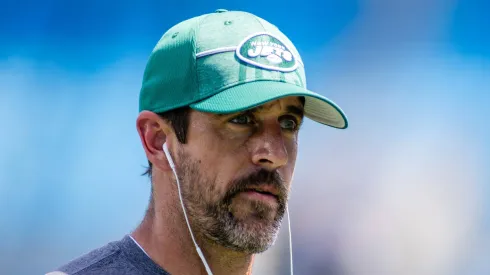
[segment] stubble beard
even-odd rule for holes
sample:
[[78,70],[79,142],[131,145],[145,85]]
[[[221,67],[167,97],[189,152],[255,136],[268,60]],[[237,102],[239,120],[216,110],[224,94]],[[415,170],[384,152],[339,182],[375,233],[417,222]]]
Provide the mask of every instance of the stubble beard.
[[[228,191],[224,194],[218,194],[216,180],[208,179],[200,172],[198,163],[192,160],[189,155],[181,151],[179,155],[182,162],[179,166],[178,172],[184,203],[191,225],[194,234],[204,238],[214,243],[233,250],[247,254],[255,254],[264,252],[274,244],[278,234],[285,211],[288,198],[288,190],[278,173],[262,170],[255,174],[227,185]],[[251,213],[241,220],[232,213],[235,209],[233,202],[234,197],[246,188],[247,184],[262,184],[264,183],[273,184],[279,191],[277,207],[257,200],[249,200]]]

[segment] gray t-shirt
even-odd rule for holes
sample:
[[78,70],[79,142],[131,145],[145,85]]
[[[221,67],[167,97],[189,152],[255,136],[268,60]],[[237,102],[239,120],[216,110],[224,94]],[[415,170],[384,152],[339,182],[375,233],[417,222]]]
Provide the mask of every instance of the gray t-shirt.
[[[121,240],[108,243],[104,246],[96,249],[76,259],[57,269],[57,270],[69,275],[156,275],[171,275],[150,259],[143,250],[133,241],[129,235],[125,235]],[[56,272],[52,274],[64,274]]]

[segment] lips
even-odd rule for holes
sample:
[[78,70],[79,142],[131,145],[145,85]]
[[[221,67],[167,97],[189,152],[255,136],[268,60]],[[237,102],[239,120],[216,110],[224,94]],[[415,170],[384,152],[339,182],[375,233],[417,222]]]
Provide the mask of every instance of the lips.
[[255,192],[266,195],[272,196],[278,198],[278,192],[274,187],[265,185],[261,185],[263,186],[255,186],[247,188],[246,192],[247,191],[250,191]]

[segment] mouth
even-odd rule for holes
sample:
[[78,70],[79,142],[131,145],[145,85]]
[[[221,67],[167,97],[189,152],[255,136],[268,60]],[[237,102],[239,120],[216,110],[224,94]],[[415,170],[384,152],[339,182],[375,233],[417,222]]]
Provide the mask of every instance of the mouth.
[[253,187],[246,189],[243,193],[248,197],[252,199],[268,200],[272,200],[277,202],[279,199],[277,192],[271,188],[263,187]]
[[249,192],[255,192],[266,195],[275,196],[276,196],[276,195],[270,192],[258,189],[250,189],[246,191]]
[[278,190],[274,187],[271,185],[262,185],[258,186],[251,186],[247,188],[247,191],[254,191],[260,193],[272,195],[277,197],[279,194]]

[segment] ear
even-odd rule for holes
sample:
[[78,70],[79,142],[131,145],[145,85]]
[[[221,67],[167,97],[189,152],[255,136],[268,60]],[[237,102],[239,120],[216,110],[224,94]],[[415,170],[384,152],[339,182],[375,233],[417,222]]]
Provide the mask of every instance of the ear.
[[171,171],[169,163],[162,148],[164,143],[168,143],[173,135],[173,129],[170,124],[155,113],[148,111],[143,111],[138,115],[136,123],[137,129],[139,135],[148,160],[152,163],[153,166],[165,171]]

